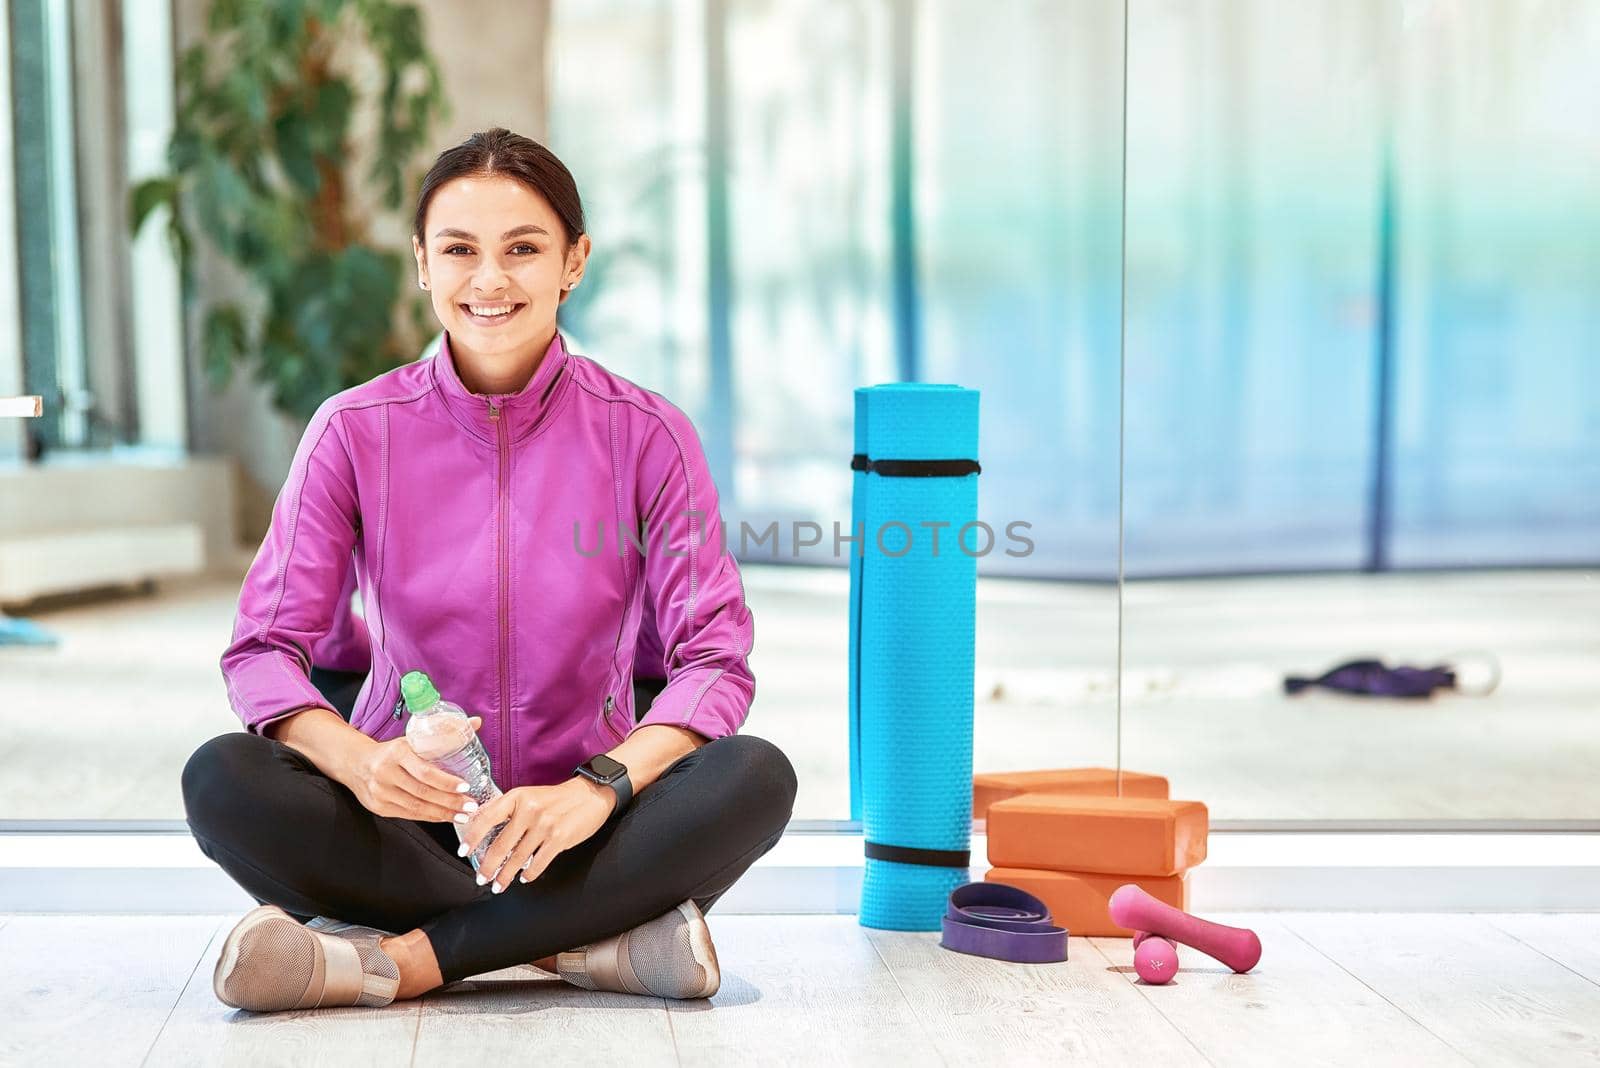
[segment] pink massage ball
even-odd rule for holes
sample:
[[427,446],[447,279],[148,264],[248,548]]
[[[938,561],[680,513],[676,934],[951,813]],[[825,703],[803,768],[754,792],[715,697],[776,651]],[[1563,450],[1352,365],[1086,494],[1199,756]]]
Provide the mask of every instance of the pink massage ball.
[[1169,941],[1161,937],[1146,935],[1136,943],[1134,954],[1134,968],[1139,977],[1148,984],[1161,985],[1170,981],[1179,969],[1176,947]]

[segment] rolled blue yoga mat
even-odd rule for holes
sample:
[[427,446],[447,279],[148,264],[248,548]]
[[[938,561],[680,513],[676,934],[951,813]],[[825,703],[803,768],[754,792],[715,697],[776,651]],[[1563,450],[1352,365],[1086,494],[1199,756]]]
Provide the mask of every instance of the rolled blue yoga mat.
[[[865,547],[864,541],[850,542],[850,580],[848,661],[849,665],[849,750],[850,820],[862,820],[861,776],[859,720],[859,650],[861,611],[861,572]],[[865,535],[866,471],[863,466],[852,462],[852,498],[851,535],[859,538]],[[869,387],[854,390],[854,454],[859,457],[866,455]]]
[[[851,556],[851,657],[852,811],[859,805],[867,853],[859,918],[863,926],[903,930],[939,930],[951,891],[969,881],[971,814],[976,557],[960,547],[959,532],[977,518],[979,392],[952,385],[899,383],[858,388],[853,523],[861,523],[865,537],[861,559]],[[965,543],[974,553],[988,545],[987,536],[971,531]]]

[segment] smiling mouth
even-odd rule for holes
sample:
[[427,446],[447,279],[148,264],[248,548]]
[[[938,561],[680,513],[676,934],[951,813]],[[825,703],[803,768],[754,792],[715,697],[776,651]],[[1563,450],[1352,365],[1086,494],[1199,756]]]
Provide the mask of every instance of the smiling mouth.
[[515,316],[526,305],[519,303],[498,302],[491,304],[460,304],[459,306],[468,319],[477,324],[491,326],[503,323]]

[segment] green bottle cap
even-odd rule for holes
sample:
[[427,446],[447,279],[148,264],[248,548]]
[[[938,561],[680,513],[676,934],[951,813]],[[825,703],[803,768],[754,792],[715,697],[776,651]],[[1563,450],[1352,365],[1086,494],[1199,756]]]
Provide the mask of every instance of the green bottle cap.
[[439,702],[440,696],[426,673],[419,671],[411,671],[401,678],[401,691],[408,710],[413,713],[426,711]]

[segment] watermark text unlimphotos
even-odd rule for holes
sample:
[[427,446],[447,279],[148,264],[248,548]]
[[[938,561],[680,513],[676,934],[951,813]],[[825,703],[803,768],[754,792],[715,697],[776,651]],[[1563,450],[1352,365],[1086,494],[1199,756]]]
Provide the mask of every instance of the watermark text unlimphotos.
[[[863,522],[847,533],[848,524],[832,521],[830,540],[820,522],[796,520],[788,522],[788,558],[799,559],[803,551],[821,546],[836,559],[852,554],[863,558],[868,550],[896,559],[921,548],[934,557],[953,550],[977,559],[999,551],[1012,558],[1026,558],[1034,552],[1034,541],[1023,533],[1032,529],[1031,522],[1017,520],[1004,525],[1006,545],[1002,548],[992,525],[976,519],[957,527],[949,521],[923,520],[914,523],[890,520],[869,531]],[[579,556],[594,557],[607,552],[621,556],[630,545],[635,552],[658,551],[665,557],[686,557],[691,543],[704,547],[710,542],[714,528],[719,553],[728,553],[735,545],[739,559],[752,560],[765,548],[769,559],[782,559],[783,525],[775,519],[759,530],[741,519],[736,540],[730,542],[729,532],[722,522],[707,524],[704,510],[684,510],[672,521],[655,527],[642,523],[637,529],[601,519],[587,526],[578,520],[573,523],[573,549]]]

